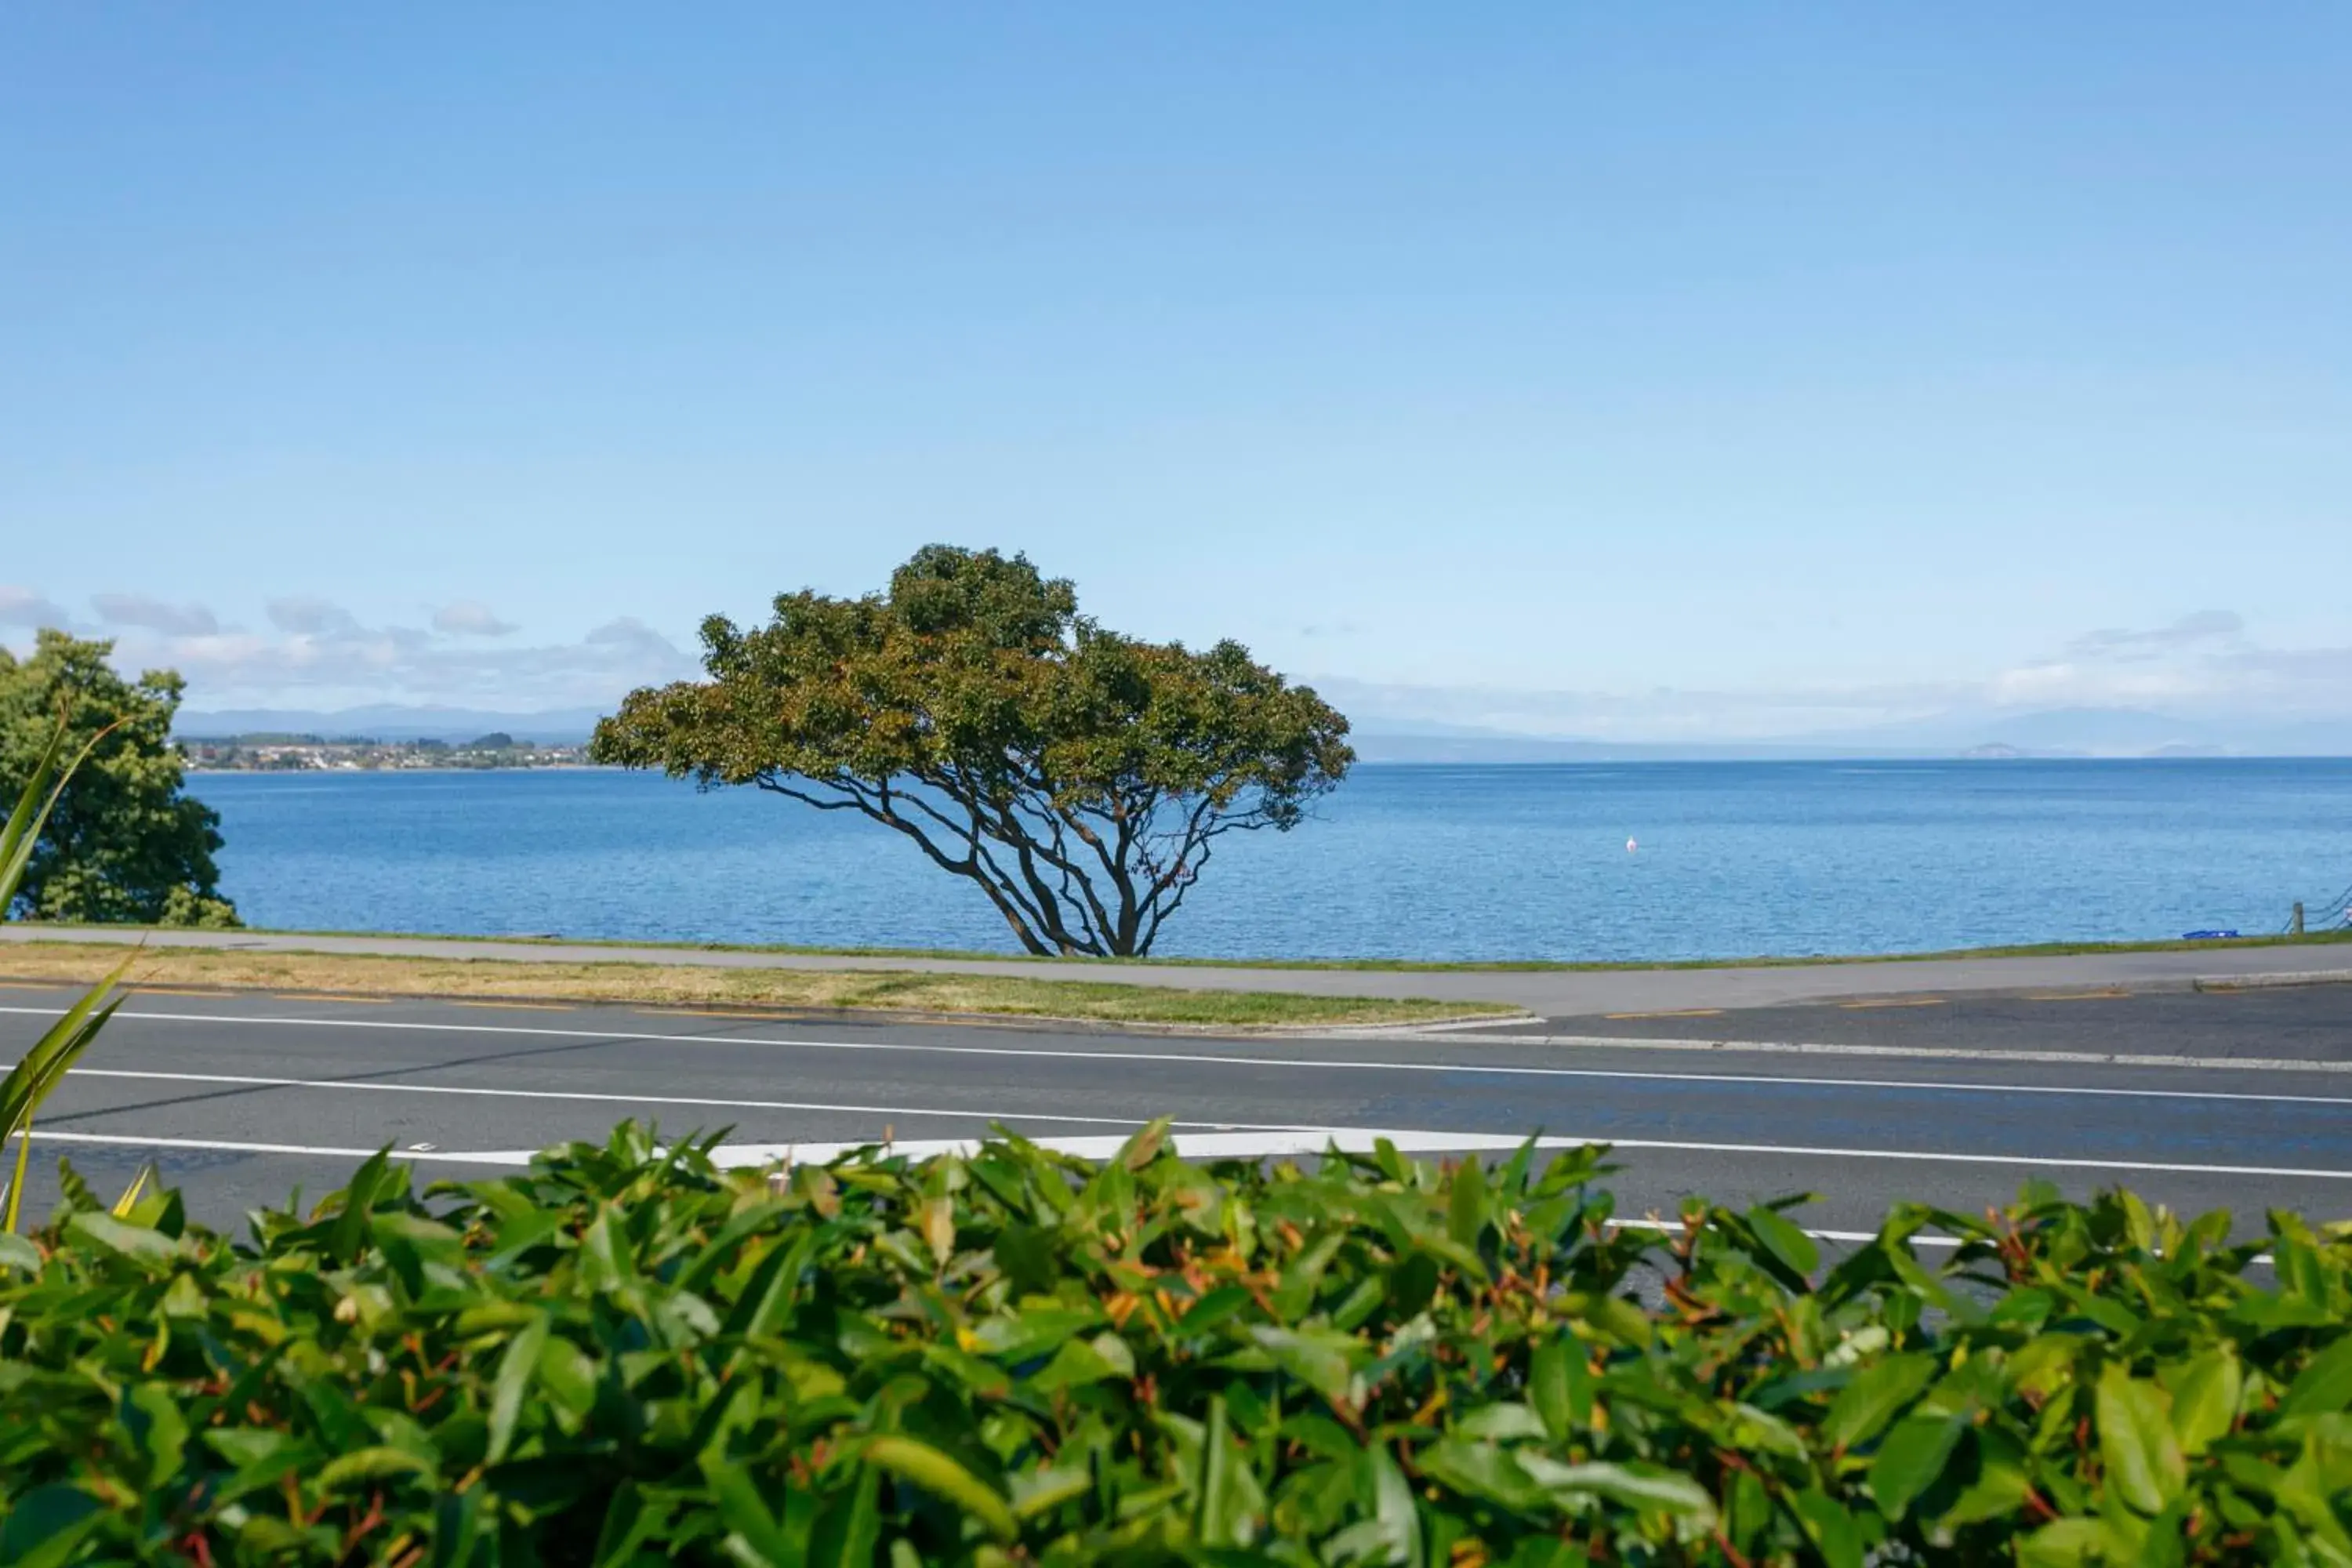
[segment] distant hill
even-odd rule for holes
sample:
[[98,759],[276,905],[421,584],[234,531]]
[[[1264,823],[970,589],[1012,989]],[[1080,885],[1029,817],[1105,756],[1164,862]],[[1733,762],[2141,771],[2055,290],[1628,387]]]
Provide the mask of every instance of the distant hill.
[[1833,746],[1862,755],[1923,748],[1969,752],[1998,747],[2016,755],[2134,757],[2352,756],[2352,720],[2266,721],[2253,719],[2190,717],[2147,710],[2076,707],[2020,712],[1986,709],[1962,710],[1917,720],[1864,729],[1794,738],[1800,744]]
[[592,708],[525,713],[401,705],[377,705],[332,710],[183,710],[174,721],[174,733],[181,738],[215,738],[264,733],[312,735],[325,738],[366,737],[387,742],[433,740],[460,742],[498,732],[523,742],[555,744],[585,742],[602,712]]

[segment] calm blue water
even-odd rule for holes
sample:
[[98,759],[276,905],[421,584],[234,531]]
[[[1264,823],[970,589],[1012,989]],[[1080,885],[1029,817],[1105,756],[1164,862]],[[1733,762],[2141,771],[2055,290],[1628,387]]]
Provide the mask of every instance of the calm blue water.
[[[1233,836],[1161,942],[1167,954],[1599,959],[1897,951],[2037,940],[2148,938],[2219,926],[2275,931],[2296,898],[2318,904],[2352,881],[2352,760],[1927,763],[1738,763],[1360,767],[1314,820],[1290,835]],[[647,774],[583,772],[197,775],[191,788],[223,814],[223,885],[250,923],[278,927],[1011,949],[1008,934],[975,889],[937,871],[887,829],[745,791],[706,794]]]

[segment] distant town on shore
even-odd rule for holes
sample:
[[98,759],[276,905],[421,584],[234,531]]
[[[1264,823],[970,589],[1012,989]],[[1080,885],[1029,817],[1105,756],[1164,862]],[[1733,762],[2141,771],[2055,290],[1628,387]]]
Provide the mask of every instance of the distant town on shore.
[[176,743],[192,772],[365,771],[573,767],[589,765],[584,744],[530,742],[496,731],[462,742],[428,739],[388,741],[363,737],[328,737],[316,734],[259,733],[184,738]]

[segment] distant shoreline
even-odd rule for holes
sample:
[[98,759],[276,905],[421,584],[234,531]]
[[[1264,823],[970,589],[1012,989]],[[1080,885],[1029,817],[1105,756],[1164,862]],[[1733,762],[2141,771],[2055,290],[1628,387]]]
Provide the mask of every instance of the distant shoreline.
[[191,762],[184,764],[184,773],[189,776],[228,776],[232,775],[301,777],[326,774],[378,773],[461,774],[504,772],[523,773],[617,771],[605,764],[583,762],[570,763],[404,765],[369,765],[300,767],[208,766]]
[[264,731],[180,739],[174,745],[187,772],[209,773],[278,773],[530,771],[591,766],[584,742],[531,742],[498,731],[459,743],[435,740],[385,740],[359,736],[331,736],[303,732]]

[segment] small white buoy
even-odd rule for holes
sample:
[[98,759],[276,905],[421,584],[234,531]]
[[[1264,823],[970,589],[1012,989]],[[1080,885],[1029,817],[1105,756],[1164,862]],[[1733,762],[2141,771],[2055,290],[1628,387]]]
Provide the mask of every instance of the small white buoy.
[[1625,849],[1628,854],[1632,854],[1637,851],[1637,842],[1633,837],[1629,837],[1625,845]]

